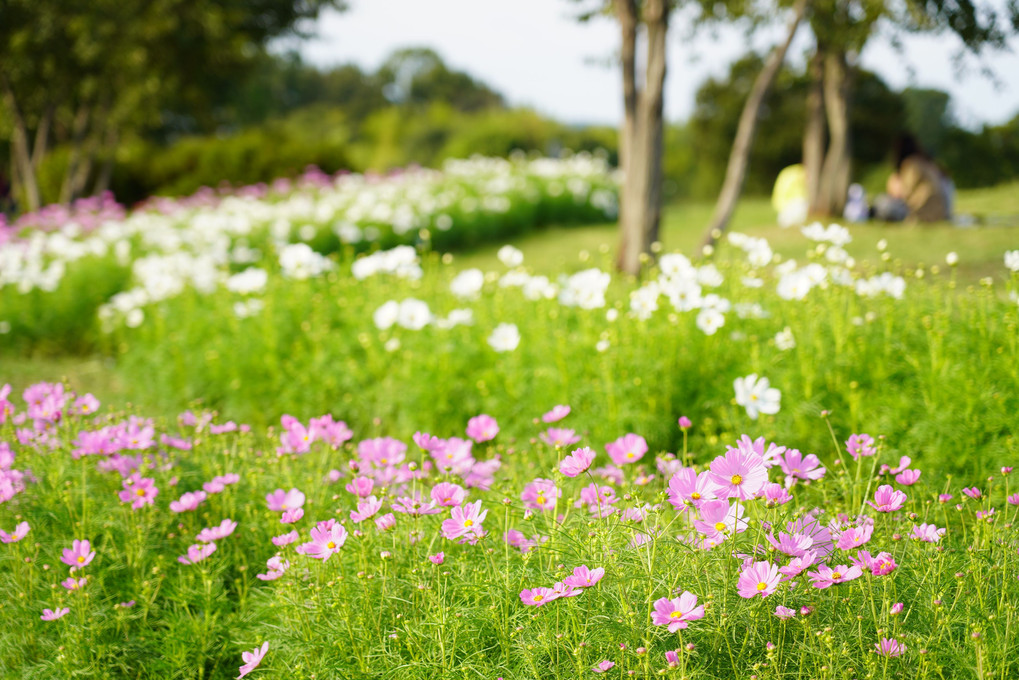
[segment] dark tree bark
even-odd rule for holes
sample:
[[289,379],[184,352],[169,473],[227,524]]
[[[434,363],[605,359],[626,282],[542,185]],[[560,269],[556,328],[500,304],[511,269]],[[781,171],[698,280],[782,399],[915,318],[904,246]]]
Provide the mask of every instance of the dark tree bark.
[[664,132],[663,113],[669,7],[667,0],[649,0],[644,4],[642,19],[647,31],[647,62],[643,89],[637,89],[635,67],[637,12],[634,0],[616,0],[616,13],[621,25],[623,41],[624,119],[621,144],[621,154],[624,182],[621,194],[620,218],[621,240],[617,264],[622,271],[635,275],[640,273],[642,255],[650,252],[651,245],[658,237],[660,213],[662,175],[661,163]]
[[815,214],[821,210],[820,200],[820,189],[826,142],[826,131],[824,97],[824,48],[819,44],[807,67],[812,81],[807,97],[807,116],[803,142],[803,162],[806,179],[807,199],[810,213]]
[[718,197],[713,216],[701,246],[712,246],[726,229],[743,187],[761,108],[801,23],[808,0],[798,0],[794,8],[794,15],[789,24],[785,40],[773,49],[755,80],[741,114],[729,159],[722,188]]
[[845,52],[830,50],[825,54],[824,69],[824,99],[830,138],[828,149],[823,165],[820,186],[820,202],[824,210],[822,214],[829,216],[841,215],[844,208],[851,176],[851,144],[849,122],[850,95],[852,78]]

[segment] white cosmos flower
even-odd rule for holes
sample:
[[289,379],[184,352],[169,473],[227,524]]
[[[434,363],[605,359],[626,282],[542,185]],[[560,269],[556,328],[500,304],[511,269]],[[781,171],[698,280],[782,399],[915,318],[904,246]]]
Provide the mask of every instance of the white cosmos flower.
[[1006,251],[1004,255],[1004,263],[1006,268],[1013,272],[1019,272],[1019,250],[1014,250],[1010,251]]
[[724,314],[714,308],[703,308],[698,314],[696,321],[698,328],[707,335],[714,335],[720,327],[724,325],[725,319]]
[[498,259],[507,267],[512,268],[520,266],[523,262],[524,258],[523,252],[511,245],[505,245],[499,249],[497,255]]
[[493,331],[488,339],[489,345],[497,352],[508,352],[513,351],[518,347],[520,340],[520,335],[517,326],[511,323],[500,323]]
[[781,351],[786,351],[796,347],[796,342],[790,327],[786,326],[783,330],[777,333],[774,339],[777,348]]
[[432,315],[427,304],[420,300],[413,298],[407,298],[400,303],[397,319],[397,323],[401,326],[409,330],[420,330],[432,321]]
[[381,330],[386,330],[393,326],[396,322],[400,312],[400,304],[394,300],[390,300],[379,307],[373,314],[373,320],[377,328]]
[[770,387],[769,380],[754,373],[734,380],[735,399],[738,405],[743,406],[750,418],[756,420],[760,414],[772,415],[778,412],[780,407],[781,394],[778,389]]
[[453,294],[459,298],[464,299],[471,299],[475,298],[479,295],[484,283],[484,273],[480,270],[475,268],[465,270],[459,273],[450,283],[450,289]]

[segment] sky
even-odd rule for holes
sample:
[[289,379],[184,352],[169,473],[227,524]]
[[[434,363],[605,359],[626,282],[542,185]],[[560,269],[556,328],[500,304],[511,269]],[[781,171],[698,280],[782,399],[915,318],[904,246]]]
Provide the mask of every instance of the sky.
[[[373,71],[398,47],[431,47],[452,67],[465,71],[503,93],[512,105],[528,106],[567,123],[617,124],[622,115],[620,75],[611,61],[619,46],[618,29],[612,20],[600,17],[584,24],[575,20],[577,5],[566,0],[350,0],[347,12],[326,11],[312,28],[314,37],[300,44],[300,53],[312,64],[328,66],[352,62]],[[981,61],[968,60],[969,68],[960,75],[951,60],[960,43],[952,36],[904,37],[902,50],[892,49],[888,34],[881,33],[870,41],[859,59],[862,66],[879,73],[892,88],[933,87],[951,92],[956,120],[969,127],[1006,122],[1019,112],[1019,40],[1013,40],[1011,52],[998,52],[981,62],[996,74],[997,83],[980,74]],[[729,64],[751,47],[763,52],[780,40],[785,30],[781,25],[748,38],[736,27],[692,36],[681,17],[674,21],[670,32],[668,67],[665,97],[667,118],[682,121],[692,112],[696,88],[709,77],[724,77]],[[809,43],[808,31],[801,31],[789,52],[792,63],[801,64]]]

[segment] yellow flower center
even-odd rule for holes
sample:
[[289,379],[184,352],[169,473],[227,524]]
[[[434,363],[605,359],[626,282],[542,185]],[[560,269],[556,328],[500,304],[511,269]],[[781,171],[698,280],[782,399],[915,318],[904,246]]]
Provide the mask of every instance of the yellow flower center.
[[670,613],[670,618],[672,619],[676,619],[682,617],[682,613],[678,611],[674,611]]
[[723,522],[717,522],[715,525],[716,530],[719,531],[724,531],[726,528],[726,524]]
[[85,562],[85,557],[83,556],[79,556],[77,557],[77,561],[80,565],[81,564]]
[[838,572],[833,572],[831,576],[833,580],[837,580],[842,578],[842,575]]
[[532,599],[536,602],[543,600],[543,596],[539,594],[535,595],[534,595]]
[[287,510],[287,506],[285,503],[280,505],[282,510]]
[[758,591],[763,591],[767,589],[768,585],[766,582],[759,582],[756,587]]
[[694,500],[698,500],[701,498],[701,494],[697,492],[695,492],[691,494],[691,499]]
[[474,524],[473,520],[469,519],[468,519],[464,521],[464,526],[466,527],[470,527]]
[[739,485],[743,483],[743,478],[741,475],[737,474],[731,477],[731,483],[734,485]]
[[388,458],[382,458],[380,462],[384,465],[388,464]]
[[336,546],[335,542],[331,541],[327,543],[327,548],[331,550],[332,550],[336,548]]
[[139,487],[136,491],[136,495],[140,497],[145,495],[145,490]]
[[547,501],[544,495],[538,495],[535,501],[539,504],[543,504]]
[[635,455],[633,452],[628,452],[626,455],[628,459],[633,459]]
[[757,401],[758,400],[758,396],[756,394],[752,394],[749,398],[753,401]]
[[452,502],[451,501],[452,499],[448,497],[446,498],[445,498],[443,502],[446,503]]

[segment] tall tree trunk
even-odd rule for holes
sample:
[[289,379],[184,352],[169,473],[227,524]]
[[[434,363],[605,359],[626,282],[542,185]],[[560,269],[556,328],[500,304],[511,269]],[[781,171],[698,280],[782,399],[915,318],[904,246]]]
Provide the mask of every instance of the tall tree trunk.
[[83,148],[87,135],[89,122],[91,114],[91,106],[83,103],[79,107],[75,115],[72,127],[71,149],[68,162],[60,189],[59,202],[65,204],[70,203],[75,196],[81,173],[81,157],[84,150]]
[[621,241],[617,265],[622,271],[635,275],[640,273],[642,255],[650,252],[651,245],[658,237],[660,213],[662,175],[661,163],[664,132],[663,110],[664,106],[664,83],[666,74],[667,38],[669,7],[667,0],[649,0],[645,3],[643,20],[647,30],[647,62],[643,89],[636,93],[634,125],[626,144],[624,175],[620,217]]
[[851,83],[852,78],[845,51],[840,49],[828,51],[825,56],[824,67],[824,96],[830,140],[822,171],[820,187],[820,200],[827,216],[841,215],[845,205],[851,174],[851,144],[849,122],[849,114]]
[[[636,124],[637,101],[636,70],[637,12],[635,0],[615,0],[615,10],[621,30],[621,56],[623,95],[623,121],[619,141],[619,165],[624,178],[630,174],[630,160],[631,150],[634,144],[634,132]],[[621,191],[619,213],[619,221],[621,225],[627,223],[627,211],[630,203],[625,199],[626,180]]]
[[773,49],[754,82],[741,114],[729,159],[724,180],[711,221],[706,232],[702,245],[711,247],[727,228],[736,204],[742,190],[761,108],[801,23],[808,0],[797,0],[794,9],[794,15],[788,26],[786,39]]
[[11,180],[16,180],[16,193],[23,193],[28,211],[37,211],[40,206],[40,197],[36,172],[29,149],[29,135],[27,125],[14,93],[6,76],[0,70],[0,85],[3,89],[3,94],[12,118],[13,130],[11,143],[13,160],[17,170]]
[[819,44],[810,60],[808,68],[811,82],[807,97],[807,114],[803,142],[803,163],[805,172],[807,198],[810,214],[816,214],[820,209],[820,194],[821,178],[826,142],[826,131],[824,97],[824,48]]
[[115,156],[116,148],[119,137],[118,129],[116,123],[108,123],[104,143],[102,163],[93,186],[92,195],[99,196],[110,188],[110,185],[115,162]]

